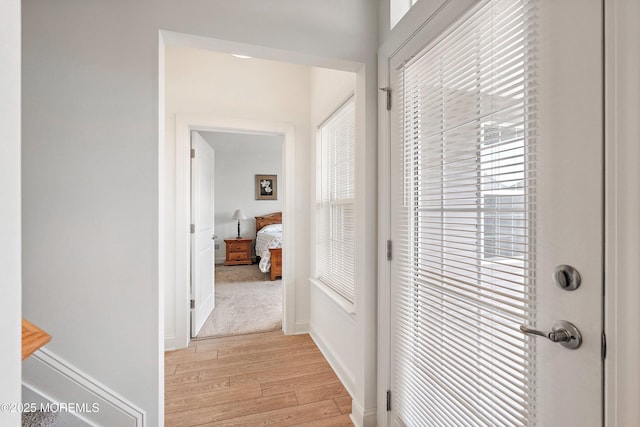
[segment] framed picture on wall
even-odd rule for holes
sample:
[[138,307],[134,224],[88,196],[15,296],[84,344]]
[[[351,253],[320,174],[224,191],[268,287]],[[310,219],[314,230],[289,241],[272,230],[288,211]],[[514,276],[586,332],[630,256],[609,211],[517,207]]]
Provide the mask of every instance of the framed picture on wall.
[[277,200],[277,175],[255,175],[255,184],[256,200]]

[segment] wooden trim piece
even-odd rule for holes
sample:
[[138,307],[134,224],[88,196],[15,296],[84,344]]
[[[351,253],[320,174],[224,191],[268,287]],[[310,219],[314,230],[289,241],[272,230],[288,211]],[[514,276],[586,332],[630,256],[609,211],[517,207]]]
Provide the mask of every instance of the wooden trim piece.
[[24,360],[47,343],[50,342],[52,337],[47,333],[30,322],[25,319],[22,319],[22,360]]

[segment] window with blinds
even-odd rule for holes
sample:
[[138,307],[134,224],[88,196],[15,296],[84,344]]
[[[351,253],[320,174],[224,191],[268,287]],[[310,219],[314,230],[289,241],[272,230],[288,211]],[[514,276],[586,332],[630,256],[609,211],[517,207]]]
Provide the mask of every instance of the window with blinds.
[[390,8],[390,28],[393,28],[412,7],[416,4],[418,0],[390,0],[389,4]]
[[355,216],[355,139],[354,135],[355,119],[355,103],[352,96],[319,127],[319,143],[317,159],[317,216],[317,274],[320,281],[351,303],[354,303],[354,238]]
[[401,127],[399,146],[403,163],[395,191],[402,191],[401,206],[392,207],[398,228],[393,273],[394,314],[393,383],[393,415],[409,426],[527,426],[535,424],[535,342],[517,330],[520,324],[534,324],[535,312],[535,118],[535,41],[534,8],[528,0],[492,0],[482,2],[402,67],[399,74]]

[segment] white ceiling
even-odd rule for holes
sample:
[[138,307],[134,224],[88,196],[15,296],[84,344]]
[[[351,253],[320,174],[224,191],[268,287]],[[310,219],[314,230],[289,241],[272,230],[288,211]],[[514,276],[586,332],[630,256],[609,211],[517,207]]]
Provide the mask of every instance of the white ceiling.
[[198,132],[216,152],[278,152],[282,151],[282,145],[284,138],[282,135],[272,135],[241,133],[221,132],[199,131]]

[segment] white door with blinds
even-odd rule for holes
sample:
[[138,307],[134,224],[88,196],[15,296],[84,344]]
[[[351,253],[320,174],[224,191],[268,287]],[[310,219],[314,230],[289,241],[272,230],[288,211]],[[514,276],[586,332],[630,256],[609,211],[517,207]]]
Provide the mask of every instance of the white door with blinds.
[[[597,0],[482,0],[461,14],[452,12],[450,1],[422,32],[419,50],[414,39],[390,59],[390,85],[393,94],[390,149],[391,169],[390,214],[393,255],[391,262],[390,424],[412,426],[600,426],[603,418],[602,369],[602,176],[602,2]],[[567,290],[579,281],[576,290]]]

